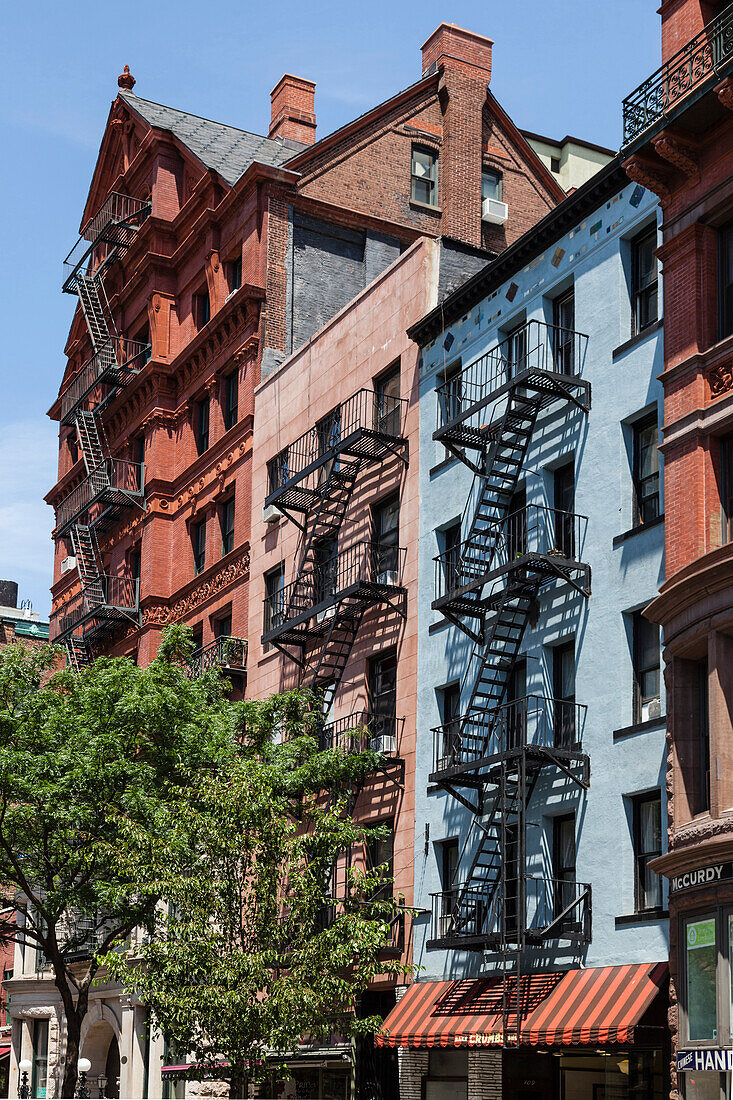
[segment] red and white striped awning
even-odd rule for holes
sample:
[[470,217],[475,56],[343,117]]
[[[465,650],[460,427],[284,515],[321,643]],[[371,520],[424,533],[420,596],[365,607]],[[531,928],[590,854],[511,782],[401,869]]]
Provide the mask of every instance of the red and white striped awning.
[[668,970],[666,962],[603,967],[527,975],[520,979],[518,1003],[516,979],[508,977],[505,991],[502,977],[454,982],[418,982],[412,985],[387,1017],[375,1038],[378,1046],[423,1048],[501,1046],[504,1040],[504,1013],[506,996],[506,1039],[516,1044],[518,1030],[520,1043],[538,1046],[620,1044],[633,1044],[635,1029],[656,998],[666,989]]

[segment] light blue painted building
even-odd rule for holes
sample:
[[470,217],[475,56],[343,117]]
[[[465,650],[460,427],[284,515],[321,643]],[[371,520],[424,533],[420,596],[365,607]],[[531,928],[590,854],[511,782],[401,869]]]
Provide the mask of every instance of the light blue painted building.
[[[664,523],[657,426],[662,420],[661,290],[655,256],[658,211],[656,197],[627,179],[617,159],[452,296],[410,333],[422,347],[420,375],[420,573],[415,863],[414,957],[421,981],[658,963],[668,958],[666,899],[661,881],[645,865],[663,849],[665,834],[665,704],[658,631],[640,615],[663,578]],[[663,1086],[662,1026],[649,1028],[647,1043],[604,1058],[593,1048],[583,1065],[568,1054],[550,1069],[533,1070],[538,1096],[573,1095],[581,1072],[619,1097],[635,1073],[655,1097]],[[522,1095],[521,1083],[504,1055],[504,1095]],[[510,982],[503,1000],[503,1026],[512,1032]],[[646,1020],[664,1021],[661,1002]]]

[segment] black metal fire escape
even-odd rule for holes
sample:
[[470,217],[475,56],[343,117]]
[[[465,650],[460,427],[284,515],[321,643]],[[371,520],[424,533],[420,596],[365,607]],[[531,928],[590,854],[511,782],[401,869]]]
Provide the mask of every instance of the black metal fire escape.
[[475,645],[461,689],[470,697],[461,714],[434,730],[434,770],[429,779],[452,794],[475,814],[451,887],[433,896],[432,946],[494,952],[506,961],[508,952],[517,950],[516,974],[524,948],[550,941],[587,942],[590,932],[590,886],[538,876],[528,870],[526,838],[527,813],[532,794],[544,769],[556,769],[584,789],[589,785],[589,760],[582,750],[583,708],[573,701],[528,695],[512,682],[525,627],[537,615],[540,588],[560,581],[587,597],[590,593],[590,567],[582,561],[585,518],[527,502],[516,491],[538,416],[550,408],[590,410],[590,386],[580,376],[587,338],[531,320],[483,357],[446,381],[439,389],[438,427],[433,436],[475,472],[474,484],[462,522],[463,539],[436,559],[436,598],[432,605],[469,636]]
[[405,400],[362,388],[268,462],[269,489],[264,508],[276,508],[298,525],[302,533],[300,554],[294,581],[265,597],[265,629],[261,641],[272,644],[301,667],[301,685],[323,693],[324,713],[328,713],[365,611],[378,604],[389,605],[404,617],[406,593],[401,580],[404,551],[401,547],[380,545],[374,538],[341,545],[343,525],[360,471],[396,457],[408,465],[408,450],[404,432]]
[[65,260],[66,276],[62,290],[78,297],[89,332],[93,353],[61,395],[61,426],[74,425],[87,477],[57,506],[55,538],[69,537],[80,576],[80,593],[65,609],[55,627],[54,639],[66,645],[69,661],[77,669],[91,661],[94,643],[120,619],[139,623],[137,581],[131,577],[105,574],[97,535],[131,506],[144,509],[144,464],[113,457],[105,433],[102,415],[104,407],[138,373],[149,357],[150,345],[118,335],[105,293],[104,276],[111,265],[125,254],[150,211],[150,202],[112,193],[84,228],[81,237]]

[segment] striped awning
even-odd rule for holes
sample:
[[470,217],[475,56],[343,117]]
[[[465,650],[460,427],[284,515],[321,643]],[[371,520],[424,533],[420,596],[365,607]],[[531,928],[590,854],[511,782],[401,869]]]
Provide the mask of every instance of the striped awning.
[[520,978],[518,991],[515,977],[446,982],[418,982],[411,986],[385,1020],[376,1037],[376,1045],[396,1047],[464,1047],[501,1046],[504,1040],[516,1044],[518,1031],[521,1043],[542,1046],[633,1043],[635,1027],[667,983],[667,963],[653,963],[605,967],[527,975]]

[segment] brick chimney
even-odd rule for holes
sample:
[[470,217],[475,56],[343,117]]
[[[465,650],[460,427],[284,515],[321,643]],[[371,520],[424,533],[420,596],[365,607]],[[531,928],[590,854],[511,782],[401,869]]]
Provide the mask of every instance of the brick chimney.
[[268,137],[294,140],[311,146],[315,142],[316,120],[314,109],[315,83],[311,81],[285,73],[271,93],[271,120]]
[[481,35],[463,29],[454,24],[442,23],[430,36],[422,46],[422,72],[424,77],[431,68],[449,67],[462,69],[469,75],[480,76],[485,83],[489,83],[491,74],[493,41]]

